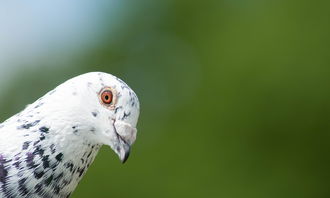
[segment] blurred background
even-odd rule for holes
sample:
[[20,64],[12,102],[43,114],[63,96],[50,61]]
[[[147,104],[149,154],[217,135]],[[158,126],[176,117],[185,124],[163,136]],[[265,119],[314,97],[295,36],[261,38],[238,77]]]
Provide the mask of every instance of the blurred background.
[[89,0],[55,1],[34,0],[25,2],[17,1],[0,1],[0,122],[13,115],[57,85],[74,76],[91,71],[102,71],[114,74],[128,83],[139,96],[141,104],[141,113],[138,125],[138,138],[127,163],[122,165],[116,156],[108,147],[104,147],[74,193],[72,198],[97,197],[194,197],[256,198],[301,197],[321,198],[330,196],[330,161],[329,157],[330,141],[330,54],[330,24],[329,3],[325,1],[285,0],[272,1],[250,0],[207,0],[203,1],[181,0],[140,0],[136,1],[118,0]]

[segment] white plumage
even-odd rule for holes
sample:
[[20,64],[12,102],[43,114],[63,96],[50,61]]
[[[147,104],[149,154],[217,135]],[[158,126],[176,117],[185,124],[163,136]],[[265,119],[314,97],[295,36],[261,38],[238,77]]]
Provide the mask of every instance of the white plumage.
[[139,114],[139,102],[135,93],[123,81],[112,75],[99,72],[92,72],[73,78],[60,85],[32,104],[27,106],[23,111],[10,118],[0,125],[0,197],[68,197],[72,192],[94,159],[100,147],[104,144],[109,145],[124,163],[129,155],[130,147],[136,139],[136,126]]

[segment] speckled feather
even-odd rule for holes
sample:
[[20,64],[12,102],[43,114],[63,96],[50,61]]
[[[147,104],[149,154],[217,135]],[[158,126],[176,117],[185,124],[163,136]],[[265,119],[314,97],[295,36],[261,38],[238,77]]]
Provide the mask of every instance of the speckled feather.
[[[99,72],[92,72],[75,77],[60,85],[17,114],[0,124],[0,197],[69,197],[93,161],[100,147],[104,144],[109,145],[123,162],[127,159],[131,145],[136,140],[136,126],[139,114],[139,102],[136,95],[123,81],[112,75]],[[114,99],[111,105],[103,104],[100,98],[100,92],[105,89],[111,89],[114,95]]]

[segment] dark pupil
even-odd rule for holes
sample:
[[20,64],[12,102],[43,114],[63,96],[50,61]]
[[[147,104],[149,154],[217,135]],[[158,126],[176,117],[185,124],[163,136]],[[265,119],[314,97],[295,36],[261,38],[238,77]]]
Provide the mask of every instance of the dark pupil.
[[109,100],[109,96],[107,94],[105,97],[105,100]]

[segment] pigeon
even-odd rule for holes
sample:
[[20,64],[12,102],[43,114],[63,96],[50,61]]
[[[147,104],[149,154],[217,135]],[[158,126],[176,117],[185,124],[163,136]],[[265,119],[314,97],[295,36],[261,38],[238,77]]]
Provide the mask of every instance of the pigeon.
[[94,159],[102,145],[108,145],[118,156],[123,164],[129,156],[131,145],[135,142],[137,131],[136,127],[139,115],[140,107],[138,98],[134,91],[122,80],[110,74],[99,72],[90,72],[70,79],[55,88],[17,114],[0,124],[0,198],[19,198],[23,197],[36,198],[43,197],[64,198],[70,196]]

